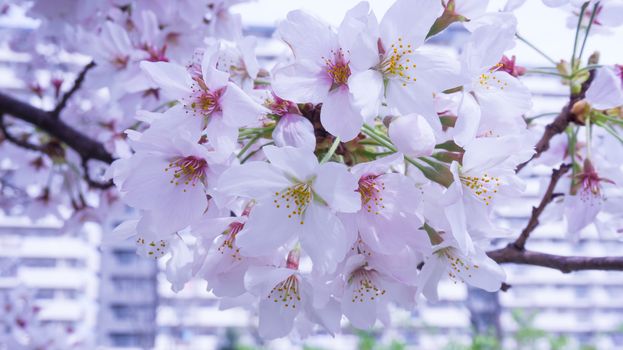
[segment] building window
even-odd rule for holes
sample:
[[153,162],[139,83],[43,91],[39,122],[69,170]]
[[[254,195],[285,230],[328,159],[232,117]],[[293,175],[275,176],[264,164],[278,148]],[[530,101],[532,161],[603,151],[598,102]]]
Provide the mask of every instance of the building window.
[[113,346],[124,347],[152,347],[154,342],[153,335],[149,334],[142,334],[120,333],[114,333],[110,335],[110,338]]
[[48,258],[22,258],[20,263],[22,266],[33,267],[49,268],[56,267],[57,263],[56,259]]
[[135,251],[127,250],[117,250],[113,253],[117,262],[124,265],[130,265],[136,263],[138,260],[138,256]]

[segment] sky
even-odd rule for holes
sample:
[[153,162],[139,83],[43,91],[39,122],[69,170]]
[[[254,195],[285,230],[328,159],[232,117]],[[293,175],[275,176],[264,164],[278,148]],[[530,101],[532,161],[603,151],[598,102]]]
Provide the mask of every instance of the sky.
[[[518,31],[521,35],[543,50],[556,60],[562,58],[569,60],[571,55],[575,30],[567,27],[568,9],[546,7],[538,0],[527,0],[525,4],[515,12],[519,23]],[[243,21],[246,25],[256,25],[269,26],[274,25],[280,20],[284,18],[289,11],[301,8],[313,13],[334,25],[338,25],[347,10],[357,4],[360,0],[258,0],[254,2],[237,5],[234,10],[242,15]],[[623,26],[615,30],[609,35],[595,35],[590,37],[587,45],[585,58],[598,46],[602,55],[602,63],[623,63],[623,45],[619,44],[623,41]],[[517,55],[519,60],[531,66],[547,65],[547,61],[523,43],[519,43],[508,53]],[[386,0],[371,0],[370,4],[379,19],[394,1]],[[503,8],[506,0],[490,0],[489,9],[494,11]]]

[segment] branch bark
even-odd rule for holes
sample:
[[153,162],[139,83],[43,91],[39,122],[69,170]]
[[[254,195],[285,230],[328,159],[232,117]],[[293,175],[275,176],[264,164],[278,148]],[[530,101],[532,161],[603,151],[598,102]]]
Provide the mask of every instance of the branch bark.
[[78,75],[71,89],[64,94],[59,102],[55,108],[50,114],[55,118],[59,118],[61,112],[66,106],[68,102],[72,95],[76,93],[80,88],[86,76],[87,72],[95,66],[95,62],[91,61],[90,63],[86,65]]
[[575,103],[583,99],[587,90],[592,82],[595,73],[594,70],[590,70],[589,78],[583,83],[579,93],[571,95],[568,103],[563,108],[556,118],[552,122],[546,126],[542,136],[535,146],[535,154],[530,159],[523,163],[518,165],[516,169],[517,173],[523,169],[528,163],[537,158],[543,153],[549,149],[551,139],[558,134],[564,132],[568,125],[573,122],[581,124],[584,123],[579,121],[577,116],[571,111]]
[[499,263],[510,263],[539,266],[555,269],[565,273],[583,270],[612,270],[623,271],[623,256],[603,257],[567,256],[556,255],[526,250],[524,249],[520,250],[512,243],[503,248],[487,252],[489,257]]
[[44,152],[44,148],[43,146],[31,143],[27,140],[18,137],[10,133],[4,119],[4,114],[0,113],[0,131],[2,132],[4,139],[14,144],[19,147],[26,149],[40,152]]
[[514,243],[515,247],[520,250],[523,250],[526,242],[532,232],[538,225],[540,216],[547,206],[554,198],[554,192],[556,185],[560,179],[572,166],[568,164],[562,164],[559,168],[553,170],[549,184],[538,206],[532,208],[531,216],[528,223]]
[[105,148],[102,144],[86,136],[61,120],[54,117],[51,113],[32,106],[0,92],[0,113],[8,114],[14,117],[30,123],[38,127],[56,138],[74,150],[84,159],[90,160],[95,159],[109,164],[113,162],[114,158]]

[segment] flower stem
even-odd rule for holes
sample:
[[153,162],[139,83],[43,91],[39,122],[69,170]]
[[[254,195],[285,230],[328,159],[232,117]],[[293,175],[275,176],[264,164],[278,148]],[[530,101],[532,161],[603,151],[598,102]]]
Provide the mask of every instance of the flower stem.
[[365,124],[364,124],[362,128],[363,132],[369,137],[376,141],[377,142],[382,146],[394,152],[397,152],[397,150],[391,142],[380,135],[371,127]]
[[[411,157],[404,156],[405,161],[417,168],[425,177],[442,185],[448,187],[452,182],[452,178],[448,178],[447,174],[440,173],[438,167],[440,165],[423,157],[420,159],[432,166],[433,167],[428,167],[421,164]],[[382,136],[373,128],[368,125],[364,124],[362,128],[363,133],[379,143],[382,146],[388,149],[394,153],[398,152],[394,145],[383,135]]]
[[590,114],[589,112],[586,116],[585,124],[586,140],[586,159],[590,160],[591,158],[591,139],[592,141],[591,134],[591,123]]
[[555,72],[550,72],[539,70],[528,70],[527,69],[526,74],[534,74],[549,75],[558,76],[564,78],[568,78],[568,77],[559,73]]
[[579,53],[578,60],[581,61],[581,60],[587,40],[594,20],[594,18],[598,9],[599,4],[598,0],[594,5],[593,10],[591,14],[590,21],[585,32],[585,34],[581,48]]
[[516,36],[519,40],[523,42],[534,50],[550,62],[555,65],[557,65],[557,62],[548,55],[533,44],[517,33]]
[[589,3],[587,0],[582,6],[580,12],[576,29],[574,43],[572,56],[571,61],[571,68],[572,72],[575,71],[576,54],[577,50],[579,35],[580,30],[585,11]]
[[332,157],[336,150],[340,142],[340,138],[336,136],[331,146],[328,151],[323,157],[320,162],[321,164],[325,163],[330,160],[331,156]]
[[261,134],[257,133],[251,140],[250,139],[247,143],[240,151],[237,156],[238,158],[242,157],[247,150],[256,142],[261,138]]
[[244,157],[240,162],[242,164],[246,162],[247,160],[258,152],[264,147],[269,145],[273,145],[275,143],[273,142],[272,141],[265,144],[264,144],[257,149],[251,152]]

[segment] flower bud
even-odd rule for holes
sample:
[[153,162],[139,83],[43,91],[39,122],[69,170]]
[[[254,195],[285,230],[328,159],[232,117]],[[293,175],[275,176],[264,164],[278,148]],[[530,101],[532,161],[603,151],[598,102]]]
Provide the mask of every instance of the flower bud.
[[399,151],[408,156],[417,157],[431,155],[436,143],[433,129],[427,121],[422,116],[415,114],[410,114],[394,119],[389,127],[388,133],[392,141]]
[[573,105],[571,109],[571,113],[576,116],[576,119],[578,123],[584,124],[586,115],[590,112],[591,108],[589,104],[585,99],[578,101]]
[[280,147],[287,146],[291,146],[306,149],[313,151],[316,145],[316,140],[313,126],[309,120],[300,115],[289,113],[287,113],[279,120],[272,134],[273,139],[276,145]]

